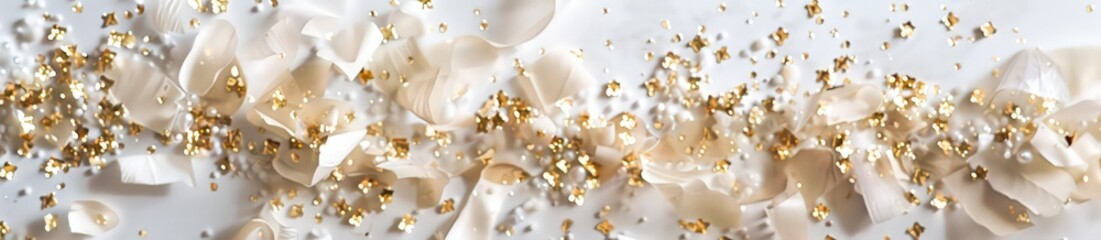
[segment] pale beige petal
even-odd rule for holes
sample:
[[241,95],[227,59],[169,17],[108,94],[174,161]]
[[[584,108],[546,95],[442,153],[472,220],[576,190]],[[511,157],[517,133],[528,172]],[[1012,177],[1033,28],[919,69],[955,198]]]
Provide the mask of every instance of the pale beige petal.
[[[1009,198],[1017,201],[1033,212],[1043,216],[1053,216],[1059,213],[1063,209],[1066,198],[1061,198],[1050,193],[1021,175],[1020,171],[1023,167],[1019,166],[1015,159],[1006,159],[997,151],[987,151],[978,153],[971,158],[970,162],[984,167],[988,170],[987,179],[992,189],[1004,195]],[[1069,184],[1073,184],[1072,180]]]
[[831,125],[860,120],[872,115],[883,105],[883,93],[879,88],[871,85],[859,84],[850,84],[845,86],[821,91],[814,97],[812,97],[805,110],[809,113],[820,113],[814,116],[820,116],[824,118],[826,125]]
[[486,38],[495,45],[506,46],[512,46],[526,42],[534,38],[538,35],[550,24],[552,19],[554,18],[559,7],[559,0],[490,0],[485,3],[491,9],[496,9],[496,12],[503,14],[492,14],[486,15],[486,21],[490,24],[486,30]]
[[310,149],[305,149],[301,151],[295,151],[299,156],[299,162],[295,162],[289,157],[284,157],[281,155],[279,159],[274,159],[273,166],[278,173],[284,177],[305,186],[312,186],[329,176],[332,171],[345,160],[346,157],[359,145],[366,133],[365,129],[353,131],[328,136],[326,142],[319,147],[315,153]]
[[495,225],[498,224],[498,217],[503,208],[503,204],[508,197],[508,192],[514,184],[521,182],[527,175],[522,168],[509,164],[494,164],[483,169],[480,177],[446,236],[453,238],[474,239],[493,239],[496,235]]
[[162,1],[156,1],[156,10],[152,14],[152,18],[150,18],[154,29],[163,34],[183,32],[187,24],[185,18],[181,16],[182,11],[186,11],[191,9],[186,5],[186,0],[164,0]]
[[1078,47],[1073,47],[1057,49],[1049,52],[1050,56],[1053,61],[1059,68],[1066,81],[1067,87],[1069,94],[1068,100],[1073,101],[1092,99],[1099,99],[1096,93],[1101,91],[1101,81],[1097,81],[1101,78],[1101,47],[1097,46],[1080,46]]
[[417,1],[407,1],[402,3],[398,9],[390,11],[390,12],[386,20],[388,24],[392,24],[396,30],[397,34],[399,38],[419,38],[426,34],[428,27],[425,21],[426,21],[428,10],[423,7],[423,4]]
[[776,232],[776,238],[786,240],[807,239],[807,230],[810,225],[808,218],[809,213],[808,208],[799,203],[804,201],[802,195],[796,192],[792,195],[787,197],[779,196],[775,198],[766,210],[769,225],[780,230]]
[[582,90],[589,88],[595,84],[595,80],[584,65],[581,59],[567,51],[549,51],[542,57],[526,68],[528,76],[521,76],[516,79],[515,84],[525,100],[535,108],[546,114],[550,114],[558,111],[555,103],[559,100],[573,96]]
[[[354,80],[360,71],[367,66],[375,52],[379,47],[383,40],[383,36],[378,26],[372,22],[357,23],[331,34],[326,34],[321,37],[326,43],[319,47],[317,54],[320,57],[331,62],[349,79]],[[323,24],[315,22],[320,20],[316,19],[310,21],[307,26],[303,31],[313,30],[313,26]],[[316,31],[323,32],[328,30],[318,30]]]
[[184,182],[189,186],[193,186],[195,181],[191,160],[184,156],[170,155],[138,155],[134,156],[124,157],[117,160],[121,173],[121,181],[124,183],[150,185],[162,185],[177,182]]
[[1002,74],[1002,78],[995,91],[994,102],[1015,101],[1015,99],[1025,99],[1025,96],[1016,96],[1022,94],[1029,94],[1051,99],[1066,100],[1069,96],[1067,83],[1055,62],[1043,52],[1034,48],[1019,51],[1011,60]]
[[212,89],[215,84],[218,75],[235,60],[237,45],[237,37],[236,30],[232,24],[225,20],[220,19],[204,23],[180,68],[179,83],[188,93],[202,96]]
[[67,216],[71,232],[93,236],[108,232],[118,225],[120,220],[118,214],[106,205],[98,201],[90,200],[75,201],[70,205],[70,209]]
[[131,120],[153,130],[160,132],[170,129],[180,111],[177,101],[183,98],[184,94],[180,88],[156,68],[151,62],[141,59],[139,55],[121,55],[115,60],[112,70],[105,73],[107,77],[116,81],[111,88],[112,96],[125,107]]
[[417,204],[417,208],[425,208],[435,206],[440,202],[444,188],[451,179],[443,172],[433,167],[407,160],[386,161],[378,165],[378,167],[394,173],[397,179],[413,178],[417,180],[418,187]]
[[942,179],[945,186],[956,198],[963,209],[972,220],[999,236],[1005,236],[1031,226],[1032,222],[1024,222],[1016,221],[1017,215],[1012,214],[1008,211],[1009,207],[1014,207],[1018,212],[1023,212],[1024,207],[1012,200],[996,192],[981,180],[972,180],[969,169],[962,169]]
[[262,219],[252,219],[245,224],[233,238],[233,240],[275,240],[275,233],[271,226],[267,222]]

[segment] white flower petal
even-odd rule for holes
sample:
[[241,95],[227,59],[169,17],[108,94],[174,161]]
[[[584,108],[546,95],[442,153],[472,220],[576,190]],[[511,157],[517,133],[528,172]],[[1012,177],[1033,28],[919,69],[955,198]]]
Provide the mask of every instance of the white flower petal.
[[273,229],[265,220],[261,219],[252,219],[243,226],[239,231],[233,238],[233,240],[250,240],[254,239],[261,240],[275,240],[275,233]]
[[292,159],[286,158],[276,159],[272,165],[278,173],[284,177],[305,186],[313,186],[330,175],[333,170],[344,161],[349,154],[358,147],[366,133],[365,129],[352,131],[328,136],[326,142],[319,147],[315,152],[311,149],[303,149],[303,151],[297,151],[299,156],[299,162],[295,163]]
[[142,60],[139,55],[122,55],[114,61],[114,67],[104,75],[116,81],[112,87],[111,92],[115,99],[124,106],[131,120],[157,132],[162,132],[171,128],[179,111],[178,101],[185,95],[173,82],[162,73],[150,62]]
[[860,120],[872,115],[879,107],[883,105],[883,93],[879,88],[871,85],[859,84],[851,84],[845,86],[821,91],[813,97],[812,97],[805,110],[809,114],[813,114],[818,113],[820,108],[829,109],[818,115],[813,116],[823,116],[826,125],[831,125]]
[[1060,100],[1066,100],[1069,96],[1067,83],[1060,71],[1059,66],[1055,64],[1053,60],[1041,51],[1037,49],[1032,48],[1020,51],[1011,59],[996,90],[996,95],[993,101],[1003,101],[1000,99],[1011,99],[1016,97],[1010,97],[1017,94],[1030,94],[1046,98]]
[[864,159],[854,159],[850,161],[852,165],[853,176],[856,180],[856,186],[863,197],[866,208],[871,219],[875,223],[880,223],[902,214],[906,211],[909,206],[908,201],[903,198],[903,190],[896,180],[893,174],[883,174]]
[[153,28],[157,31],[163,34],[183,32],[187,24],[185,18],[181,16],[182,11],[190,9],[186,4],[186,0],[163,0],[161,1],[157,1],[157,7],[152,16]]
[[776,232],[778,239],[792,240],[797,239],[807,239],[807,230],[810,225],[807,217],[808,213],[807,208],[800,203],[804,201],[802,195],[796,192],[795,194],[784,198],[780,196],[773,200],[769,207],[766,209],[769,225],[780,230]]
[[423,4],[417,1],[406,1],[397,9],[391,11],[387,17],[387,23],[393,25],[397,32],[397,35],[401,38],[419,38],[427,33],[427,25],[425,22],[427,15],[427,10],[423,8]]
[[432,207],[438,204],[442,195],[444,188],[451,179],[443,172],[433,167],[411,161],[401,160],[384,162],[378,165],[378,168],[384,169],[394,173],[397,179],[413,178],[417,179],[418,188],[417,207],[420,208]]
[[111,208],[100,202],[92,200],[82,200],[80,201],[74,201],[71,205],[67,216],[70,228],[72,232],[93,236],[108,232],[119,224],[119,216]]
[[489,25],[485,31],[487,39],[496,45],[503,46],[511,46],[520,44],[528,41],[534,38],[542,32],[550,23],[555,16],[558,9],[558,0],[490,0],[487,4],[490,9],[496,9],[496,12],[502,14],[490,14],[486,16],[486,20]]
[[[1012,159],[1007,159],[1003,157],[995,151],[987,151],[978,153],[970,158],[970,162],[984,167],[988,169],[987,180],[991,188],[1011,199],[1015,200],[1026,207],[1030,210],[1042,216],[1053,216],[1061,211],[1066,198],[1061,198],[1052,194],[1033,182],[1021,175],[1022,168],[1025,168]],[[1068,179],[1070,185],[1073,186],[1073,180]]]
[[527,76],[518,77],[515,83],[525,100],[533,107],[546,114],[550,114],[556,111],[555,103],[559,100],[573,96],[579,92],[594,85],[595,81],[583,64],[581,59],[566,51],[548,51],[546,54],[526,69]]
[[1089,99],[1098,99],[1097,92],[1101,91],[1101,84],[1096,80],[1101,79],[1101,70],[1098,66],[1101,62],[1101,47],[1095,46],[1078,46],[1049,51],[1050,56],[1053,61],[1060,69],[1062,74],[1065,79],[1070,94],[1068,100],[1075,101]]
[[117,160],[121,173],[121,181],[125,183],[149,185],[162,185],[177,182],[184,182],[189,186],[193,186],[195,181],[191,160],[183,156],[169,155],[138,155],[134,156],[124,157]]
[[963,209],[972,220],[999,236],[1005,236],[1033,225],[1031,222],[1023,222],[1015,221],[1018,217],[1006,211],[1011,205],[1023,213],[1024,208],[1012,200],[996,192],[981,180],[977,181],[972,180],[969,170],[965,168],[943,178],[943,183],[956,197]]
[[327,21],[328,18],[315,18],[309,22],[303,30],[304,34],[308,32],[316,37],[316,34],[321,33],[320,37],[327,42],[319,48],[317,56],[330,61],[349,79],[356,79],[357,74],[365,67],[367,66],[373,55],[383,41],[383,36],[378,26],[374,22],[358,23],[331,34],[323,34],[330,29],[317,29],[319,25],[325,24],[317,21]]
[[219,19],[204,24],[197,36],[194,43],[181,66],[179,79],[180,85],[189,93],[202,96],[212,89],[217,80],[217,76],[235,60],[237,45],[237,35],[234,26],[226,20]]
[[505,200],[509,197],[508,192],[514,184],[519,182],[520,176],[525,175],[525,171],[514,165],[501,163],[488,166],[482,170],[480,178],[473,189],[465,204],[446,236],[453,238],[474,239],[493,239],[496,235],[494,227],[498,222],[497,218],[502,210]]

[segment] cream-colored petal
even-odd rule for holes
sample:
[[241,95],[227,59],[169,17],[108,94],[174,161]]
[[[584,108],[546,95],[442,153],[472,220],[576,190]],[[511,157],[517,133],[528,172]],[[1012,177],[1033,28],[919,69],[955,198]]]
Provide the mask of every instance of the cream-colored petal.
[[397,179],[412,178],[417,179],[418,188],[417,205],[418,208],[425,208],[435,206],[438,204],[442,195],[444,188],[450,179],[444,172],[433,167],[406,160],[399,160],[395,161],[390,161],[379,164],[378,167],[394,173]]
[[1053,60],[1040,50],[1032,48],[1019,51],[1010,61],[1002,75],[1001,81],[996,89],[996,95],[993,101],[1009,101],[1015,98],[1024,99],[1024,96],[1014,96],[1020,94],[1029,94],[1051,99],[1066,100],[1069,96],[1067,83],[1060,71],[1059,67]]
[[121,181],[124,183],[150,185],[162,185],[177,182],[184,182],[189,186],[193,186],[195,181],[191,160],[183,156],[171,155],[138,155],[121,158],[117,160],[121,173]]
[[[384,93],[390,96],[395,96],[402,85],[401,78],[407,81],[428,81],[435,78],[438,69],[430,63],[420,47],[414,39],[403,39],[392,41],[378,49],[370,63],[370,69],[374,74],[376,78],[373,82]],[[415,59],[410,63],[409,59]]]
[[301,151],[292,151],[297,153],[299,157],[299,162],[295,163],[292,158],[282,156],[274,161],[273,166],[278,173],[284,177],[305,186],[313,186],[330,175],[333,170],[344,161],[351,152],[358,147],[366,133],[366,130],[357,130],[328,136],[326,142],[320,146],[316,153],[309,149],[304,149]]
[[956,197],[963,209],[972,220],[999,236],[1005,236],[1031,226],[1032,222],[1024,222],[1016,221],[1017,215],[1012,214],[1008,211],[1009,207],[1014,207],[1019,213],[1024,211],[1024,207],[1007,197],[996,192],[981,180],[972,180],[969,169],[962,169],[942,179],[946,187]]
[[112,69],[105,74],[109,78],[116,81],[111,88],[112,95],[126,110],[131,120],[153,130],[160,132],[170,129],[180,111],[177,101],[183,98],[184,94],[180,88],[156,68],[151,62],[142,60],[139,55],[120,55],[115,61]]
[[233,62],[236,56],[237,40],[236,30],[232,24],[225,20],[218,19],[203,24],[180,69],[179,83],[188,93],[200,95],[204,95],[213,88],[219,74]]
[[417,1],[407,1],[402,3],[398,9],[390,11],[386,21],[388,24],[392,24],[396,30],[399,38],[418,38],[424,36],[427,32],[428,27],[426,23],[427,14],[428,10],[424,9],[423,4]]
[[[373,55],[383,41],[383,36],[378,26],[372,22],[356,23],[332,34],[326,34],[323,38],[326,43],[320,46],[316,55],[333,63],[348,79],[356,79],[358,73],[370,62]],[[311,28],[316,25],[315,20],[311,20],[304,31]]]
[[808,218],[808,208],[799,203],[804,201],[802,195],[797,192],[792,195],[785,198],[780,196],[773,200],[766,210],[769,224],[780,230],[776,232],[778,239],[792,240],[797,239],[807,239],[807,230],[810,225]]
[[794,156],[786,161],[786,167],[790,181],[796,181],[793,184],[799,185],[800,198],[805,200],[804,205],[804,209],[811,209],[817,204],[820,197],[846,179],[846,177],[838,171],[834,164],[838,160],[838,156],[829,149],[812,148],[801,150]]
[[249,46],[245,46],[241,49],[240,58],[250,60],[271,57],[275,57],[283,61],[294,61],[297,57],[302,41],[301,26],[304,25],[294,18],[287,17],[279,20],[267,30],[263,37],[250,44]]
[[67,215],[70,228],[72,232],[87,235],[94,236],[108,232],[118,225],[120,220],[118,214],[106,205],[98,201],[90,200],[74,201],[70,206],[70,210]]
[[596,82],[584,65],[581,59],[566,51],[549,51],[542,57],[526,68],[526,76],[521,76],[516,79],[515,83],[523,98],[535,108],[546,114],[554,113],[558,111],[555,103],[559,100],[573,96],[585,89],[592,87]]
[[1035,131],[1033,137],[1028,143],[1046,160],[1053,166],[1066,169],[1078,175],[1084,172],[1088,167],[1088,163],[1075,150],[1073,145],[1068,145],[1064,135],[1056,133],[1057,132],[1042,123]]
[[859,84],[851,84],[846,86],[825,90],[818,93],[808,104],[806,111],[812,114],[816,113],[824,119],[826,125],[831,125],[860,120],[872,115],[879,108],[883,105],[883,93],[879,88],[871,85]]
[[187,24],[185,18],[181,16],[182,11],[190,10],[185,0],[165,0],[161,1],[156,1],[157,6],[156,10],[152,13],[152,18],[150,18],[154,29],[163,34],[183,32]]
[[534,38],[542,32],[550,23],[555,16],[559,6],[559,0],[490,0],[485,3],[490,8],[501,14],[492,14],[486,15],[486,22],[490,24],[485,31],[487,39],[496,45],[503,46],[511,46],[520,44],[528,41]]
[[1066,81],[1067,87],[1069,94],[1068,100],[1075,101],[1089,99],[1098,99],[1097,92],[1101,91],[1101,85],[1098,84],[1101,77],[1101,68],[1098,67],[1101,62],[1101,47],[1097,46],[1079,46],[1053,50],[1048,52],[1052,60],[1059,68]]
[[1021,175],[1021,167],[1012,159],[1007,159],[1003,157],[996,151],[988,151],[978,153],[971,158],[970,162],[984,167],[988,170],[987,179],[991,188],[1009,198],[1017,201],[1032,211],[1042,216],[1053,216],[1061,212],[1064,202],[1068,199],[1059,197],[1048,192],[1041,187]]
[[273,229],[267,222],[262,219],[252,219],[243,226],[239,231],[233,238],[233,240],[275,240],[275,233]]
[[854,159],[850,161],[852,165],[853,176],[856,180],[855,185],[863,197],[864,202],[870,218],[875,223],[880,223],[888,220],[896,216],[902,215],[909,208],[909,203],[903,196],[903,190],[892,174],[882,174],[872,166],[869,162],[862,159]]
[[498,217],[503,208],[504,201],[509,197],[508,192],[514,184],[520,182],[526,174],[523,169],[511,164],[494,164],[483,169],[480,177],[446,236],[452,238],[475,239],[492,239],[496,237],[496,231],[494,227],[498,224]]

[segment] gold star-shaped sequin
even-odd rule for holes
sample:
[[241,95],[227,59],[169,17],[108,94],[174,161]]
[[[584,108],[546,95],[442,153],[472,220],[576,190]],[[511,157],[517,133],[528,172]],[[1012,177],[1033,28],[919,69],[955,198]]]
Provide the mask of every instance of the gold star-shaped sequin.
[[943,24],[948,30],[952,30],[959,21],[958,17],[952,12],[948,12],[941,20]]
[[118,25],[118,23],[115,12],[109,12],[107,13],[103,13],[102,17],[101,15],[102,23],[101,28],[106,28],[106,27]]
[[771,38],[777,45],[782,46],[789,36],[789,34],[783,27],[779,27],[775,32],[771,34]]
[[995,34],[996,34],[997,30],[993,24],[994,23],[987,21],[989,22],[983,23],[985,24],[980,25],[979,29],[984,37],[989,37]]
[[5,162],[3,166],[1,167],[0,168],[0,179],[6,180],[10,180],[13,179],[14,175],[18,168],[18,167],[14,165],[9,162]]
[[404,215],[400,220],[398,226],[398,228],[406,233],[411,233],[417,220],[415,217],[410,214],[404,214]]
[[912,38],[915,32],[916,28],[911,21],[907,21],[899,26],[899,36],[906,39]]
[[605,219],[598,223],[594,228],[605,236],[609,236],[610,234],[614,229],[614,225],[609,222],[609,221]]

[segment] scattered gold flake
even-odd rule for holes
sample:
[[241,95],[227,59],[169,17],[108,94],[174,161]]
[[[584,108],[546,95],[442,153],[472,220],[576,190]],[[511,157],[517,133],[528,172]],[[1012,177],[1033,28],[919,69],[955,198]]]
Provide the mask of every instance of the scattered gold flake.
[[724,3],[720,3],[718,8],[718,12],[722,13],[726,11],[727,7],[728,6]]
[[7,235],[12,232],[10,228],[5,221],[0,221],[0,239],[6,239]]
[[1087,4],[1086,9],[1087,13],[1091,13],[1094,12],[1094,5],[1092,4]]
[[793,154],[792,150],[794,150],[799,143],[799,139],[789,130],[785,128],[774,133],[775,141],[770,148],[770,149],[775,160],[785,160],[791,157]]
[[363,222],[365,214],[364,210],[360,209],[356,209],[348,219],[347,222],[351,225],[355,227],[359,227]]
[[698,234],[706,234],[709,227],[710,223],[705,221],[701,218],[694,221],[688,221],[680,220],[679,223],[682,229]]
[[438,26],[438,30],[440,33],[444,33],[447,32],[448,28],[448,27],[447,23],[441,22]]
[[609,222],[607,219],[603,220],[595,226],[595,229],[601,233],[605,236],[609,236],[610,234],[614,229],[614,225]]
[[209,187],[212,192],[218,190],[219,186],[217,183],[213,182],[211,182]]
[[54,24],[49,30],[47,35],[47,39],[53,41],[55,41],[60,40],[64,38],[67,32],[67,28],[61,26],[57,24]]
[[42,171],[47,178],[57,175],[63,172],[68,172],[69,168],[69,164],[64,162],[59,159],[54,157],[51,157],[44,162],[43,163],[40,170]]
[[118,25],[118,23],[115,12],[109,12],[107,13],[103,13],[102,17],[101,15],[102,23],[101,28],[106,28],[106,27]]
[[972,179],[972,180],[976,180],[981,179],[986,180],[987,178],[988,171],[985,167],[981,166],[976,166],[972,171],[970,175]]
[[246,80],[241,76],[241,72],[238,67],[235,65],[230,67],[230,75],[227,79],[225,90],[226,91],[231,93],[235,93],[238,97],[244,97],[247,91]]
[[950,199],[942,194],[938,192],[934,196],[929,202],[930,205],[939,210],[944,208],[949,202]]
[[388,24],[381,27],[380,26],[380,30],[383,36],[384,41],[390,41],[398,39],[400,37],[396,28],[393,24]]
[[45,224],[44,225],[44,229],[46,232],[50,232],[58,227],[58,221],[57,217],[53,214],[52,213],[44,216],[43,219]]
[[409,159],[409,154],[410,146],[408,141],[404,138],[392,138],[389,143],[389,147],[387,148],[386,157],[390,159]]
[[146,238],[148,236],[148,232],[145,230],[139,230],[138,232],[138,236],[142,238]]
[[715,50],[714,54],[716,61],[716,63],[720,63],[720,65],[723,61],[728,60],[732,57],[731,56],[728,51],[728,47],[723,45],[720,49],[716,50]]
[[914,222],[912,226],[907,229],[906,232],[909,235],[914,239],[919,239],[924,232],[925,229],[926,228],[917,222]]
[[288,215],[291,219],[296,219],[301,217],[305,214],[303,208],[305,207],[301,204],[296,204],[291,206],[289,210]]
[[914,25],[913,25],[911,21],[907,21],[899,26],[899,36],[903,38],[909,39],[910,38],[914,35],[916,29]]
[[132,48],[136,45],[137,40],[133,33],[128,31],[124,33],[113,30],[109,32],[108,45],[115,47],[119,47]]
[[71,7],[72,12],[77,13],[82,13],[84,8],[82,2],[79,2],[79,1],[72,4],[72,9]]
[[13,179],[14,175],[18,168],[18,167],[14,165],[9,162],[5,162],[3,166],[4,167],[0,167],[0,179],[6,180],[10,180]]
[[434,7],[433,0],[418,0],[421,4],[422,9],[433,9]]
[[772,39],[777,45],[782,46],[789,36],[789,34],[783,27],[779,27],[775,32],[770,35]]
[[979,29],[984,37],[989,37],[993,35],[997,32],[997,30],[993,24],[994,23],[987,21],[989,22],[984,23],[980,25]]
[[948,12],[947,15],[942,18],[941,21],[945,26],[948,30],[952,30],[956,25],[959,21],[958,17],[952,12]]
[[605,85],[605,90],[604,95],[607,97],[616,97],[620,96],[620,84],[618,81],[614,80]]
[[573,223],[572,219],[567,218],[562,221],[560,228],[563,233],[568,233]]
[[665,30],[670,30],[671,28],[671,24],[669,20],[665,19],[660,22],[662,28],[667,29]]
[[713,171],[717,173],[725,173],[728,171],[731,164],[729,160],[723,159],[716,161],[713,168]]
[[479,29],[482,31],[486,31],[489,26],[488,20],[482,19],[479,25]]
[[688,45],[695,53],[699,53],[703,48],[707,47],[710,43],[708,39],[700,35],[696,35],[688,44]]
[[454,200],[449,198],[445,200],[439,205],[437,213],[443,214],[448,213],[454,211],[454,205],[455,201]]
[[819,203],[812,209],[811,216],[815,218],[816,220],[821,221],[828,217],[830,213],[830,209],[824,204],[823,203]]
[[914,206],[920,205],[920,200],[917,196],[915,191],[912,189],[904,193],[904,197],[913,205],[916,205]]
[[811,18],[816,16],[822,13],[822,9],[821,8],[818,0],[812,0],[811,3],[805,5],[805,9],[807,13],[808,18]]
[[46,195],[40,196],[41,208],[39,209],[44,209],[56,206],[57,205],[57,201],[55,195],[56,194],[52,192]]
[[417,220],[415,217],[410,214],[407,213],[402,217],[398,225],[398,228],[406,233],[411,233]]

